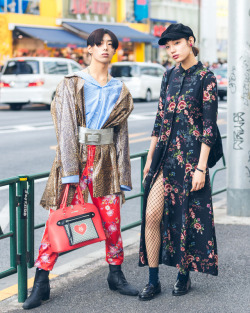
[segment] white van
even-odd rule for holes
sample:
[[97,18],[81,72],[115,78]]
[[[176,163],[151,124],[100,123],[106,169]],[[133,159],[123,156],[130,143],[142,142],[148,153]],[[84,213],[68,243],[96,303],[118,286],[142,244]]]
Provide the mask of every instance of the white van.
[[48,109],[55,94],[56,88],[59,82],[62,80],[65,75],[82,70],[82,67],[76,62],[70,59],[63,58],[43,57],[21,57],[19,58],[11,58],[3,67],[0,78],[0,103],[9,104],[12,110],[20,110],[23,105],[30,103],[39,103],[46,104]]
[[159,64],[154,63],[136,62],[118,62],[112,64],[111,73],[112,76],[123,81],[128,88],[131,94],[134,99],[142,99],[148,102],[154,99],[158,99],[160,94],[160,89],[163,75],[166,70],[164,67]]

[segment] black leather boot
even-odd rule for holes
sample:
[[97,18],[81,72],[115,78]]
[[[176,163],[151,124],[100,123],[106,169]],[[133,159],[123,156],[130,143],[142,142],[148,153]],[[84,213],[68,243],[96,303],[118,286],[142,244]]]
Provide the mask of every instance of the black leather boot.
[[23,305],[23,309],[31,309],[40,306],[42,302],[42,300],[48,300],[50,296],[50,292],[49,275],[49,271],[47,271],[40,269],[40,271],[37,267],[33,288],[32,291],[30,295],[26,300]]
[[179,279],[177,279],[177,280],[172,291],[172,295],[175,296],[181,296],[187,294],[189,290],[191,287],[191,281],[189,276],[187,281],[182,281]]
[[109,285],[109,287],[111,290],[115,290],[119,291],[120,294],[132,296],[137,296],[139,292],[138,290],[128,283],[122,271],[121,270],[121,265],[109,265],[110,272],[109,272],[107,280]]

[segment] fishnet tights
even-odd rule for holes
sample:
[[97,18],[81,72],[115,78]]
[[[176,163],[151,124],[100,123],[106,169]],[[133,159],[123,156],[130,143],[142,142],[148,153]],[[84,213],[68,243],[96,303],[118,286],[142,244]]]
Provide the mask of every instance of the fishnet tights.
[[160,231],[160,224],[162,219],[164,206],[164,195],[163,178],[163,174],[162,170],[161,170],[150,192],[147,200],[146,217],[146,222],[145,235],[146,245],[148,260],[149,267],[158,267],[159,263],[159,256],[161,240]]

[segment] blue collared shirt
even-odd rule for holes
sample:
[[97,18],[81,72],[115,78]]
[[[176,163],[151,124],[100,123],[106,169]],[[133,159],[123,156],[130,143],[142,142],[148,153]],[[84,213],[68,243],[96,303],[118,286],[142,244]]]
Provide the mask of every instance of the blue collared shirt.
[[[112,77],[106,85],[102,86],[90,75],[82,71],[74,73],[85,80],[84,87],[85,106],[86,122],[86,127],[90,129],[101,129],[102,127],[108,119],[114,106],[118,99],[121,92],[122,86],[122,82]],[[62,184],[69,183],[79,183],[79,175],[75,175],[74,176],[62,177]],[[128,186],[120,185],[122,190],[130,191],[131,190]]]

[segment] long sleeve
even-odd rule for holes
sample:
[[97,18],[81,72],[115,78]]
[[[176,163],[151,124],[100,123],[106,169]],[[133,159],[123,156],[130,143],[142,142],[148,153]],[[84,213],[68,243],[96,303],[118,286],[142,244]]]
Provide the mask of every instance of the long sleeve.
[[78,134],[77,119],[75,110],[74,91],[75,90],[74,81],[70,81],[71,86],[65,82],[66,78],[58,85],[55,97],[51,105],[51,111],[56,131],[57,140],[58,144],[57,150],[59,163],[61,163],[62,173],[62,177],[72,176],[79,175],[78,143]]
[[217,117],[218,105],[217,86],[216,77],[211,73],[210,73],[204,78],[203,91],[203,134],[200,140],[207,145],[211,147],[212,147],[216,140],[217,132]]
[[167,72],[165,72],[163,76],[161,85],[160,94],[158,105],[157,114],[156,112],[156,117],[153,129],[151,136],[154,136],[159,137],[160,130],[161,128],[162,122],[164,115],[164,105],[163,105],[165,97],[166,91],[165,93],[166,86]]
[[119,125],[115,127],[114,139],[115,147],[116,147],[117,161],[119,180],[120,185],[122,190],[132,190],[131,173],[130,152],[129,148],[128,129],[127,119]]

